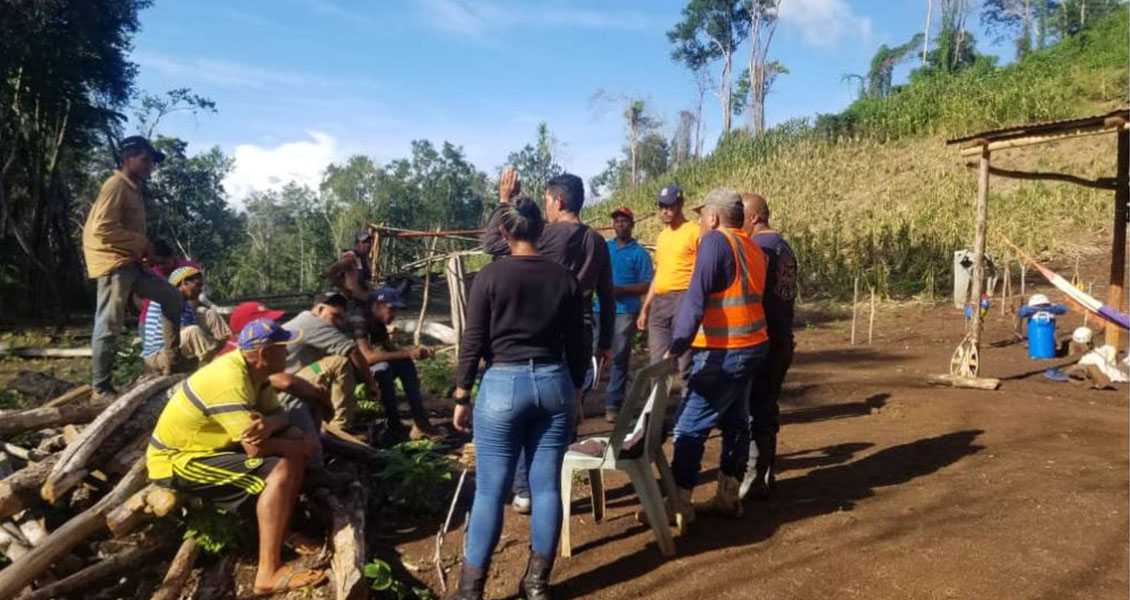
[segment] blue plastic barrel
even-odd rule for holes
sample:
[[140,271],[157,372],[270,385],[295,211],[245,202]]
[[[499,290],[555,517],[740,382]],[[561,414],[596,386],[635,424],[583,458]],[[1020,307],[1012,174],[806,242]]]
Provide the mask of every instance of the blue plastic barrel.
[[1047,359],[1055,357],[1056,343],[1055,334],[1056,320],[1053,314],[1045,312],[1038,312],[1030,318],[1028,324],[1028,345],[1029,357],[1035,359]]

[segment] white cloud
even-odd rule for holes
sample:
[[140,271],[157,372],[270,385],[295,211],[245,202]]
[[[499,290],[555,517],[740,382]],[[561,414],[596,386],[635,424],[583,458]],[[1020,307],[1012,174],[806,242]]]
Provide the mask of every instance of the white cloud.
[[536,26],[569,29],[596,29],[641,30],[657,23],[654,18],[644,13],[631,11],[602,11],[581,9],[565,6],[542,6],[530,9],[526,4],[460,0],[425,0],[419,4],[423,7],[425,22],[431,27],[458,34],[477,37],[512,26]]
[[231,198],[241,203],[251,192],[278,189],[291,182],[317,189],[324,169],[331,163],[341,158],[338,140],[325,132],[309,131],[310,139],[283,143],[273,147],[264,147],[252,144],[238,144],[234,151],[234,169],[224,181],[224,185]]
[[780,3],[778,14],[781,23],[800,32],[805,43],[814,46],[834,46],[846,37],[858,37],[865,41],[871,37],[872,27],[870,18],[855,15],[844,0],[786,0]]

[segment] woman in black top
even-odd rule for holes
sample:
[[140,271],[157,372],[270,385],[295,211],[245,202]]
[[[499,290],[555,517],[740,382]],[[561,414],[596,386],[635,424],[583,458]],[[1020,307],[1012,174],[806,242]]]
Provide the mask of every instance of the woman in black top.
[[[561,527],[560,473],[575,415],[575,390],[583,382],[589,351],[584,342],[581,292],[575,277],[565,268],[538,255],[535,245],[545,223],[535,203],[525,196],[515,201],[500,219],[500,230],[512,253],[486,266],[476,275],[470,293],[459,363],[454,424],[460,431],[470,431],[473,424],[476,453],[477,485],[465,548],[458,600],[480,599],[490,559],[501,533],[503,512],[520,447],[524,449],[529,473],[532,500],[530,560],[518,594],[530,600],[547,598],[549,577]],[[487,361],[474,409],[469,402],[480,359]]]

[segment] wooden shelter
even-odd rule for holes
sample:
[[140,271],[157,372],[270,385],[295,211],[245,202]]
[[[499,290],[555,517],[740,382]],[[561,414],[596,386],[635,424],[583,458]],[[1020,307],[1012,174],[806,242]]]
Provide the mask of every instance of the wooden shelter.
[[[1122,307],[1126,266],[1126,236],[1130,187],[1130,104],[1109,112],[1087,117],[1018,125],[983,132],[946,141],[947,145],[959,145],[961,157],[977,157],[977,162],[968,164],[978,168],[979,182],[976,206],[976,227],[971,297],[975,303],[982,293],[984,284],[984,263],[987,229],[987,205],[990,175],[1015,179],[1059,181],[1113,192],[1114,206],[1113,241],[1110,268],[1110,281],[1107,304],[1116,308]],[[1116,138],[1117,167],[1115,176],[1092,180],[1070,174],[1008,170],[991,166],[991,158],[994,153],[1062,140],[1114,134]],[[955,356],[955,365],[963,352],[972,359],[972,370],[969,358],[964,359],[964,372],[951,367],[951,374],[976,376],[976,357],[982,326],[980,311],[974,310],[971,329]],[[1120,329],[1109,325],[1106,329],[1106,342],[1120,349]]]

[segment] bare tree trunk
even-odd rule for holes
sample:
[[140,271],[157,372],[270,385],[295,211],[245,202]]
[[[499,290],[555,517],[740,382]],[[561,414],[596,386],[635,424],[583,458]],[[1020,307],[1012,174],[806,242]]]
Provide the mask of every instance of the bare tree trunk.
[[933,0],[927,0],[927,9],[923,40],[923,46],[921,58],[921,64],[924,68],[927,61],[927,57],[929,45],[931,21]]
[[731,107],[732,95],[732,52],[727,50],[723,54],[723,66],[721,80],[721,87],[719,96],[721,104],[722,116],[722,136],[725,137],[730,133],[731,129],[732,105]]
[[704,72],[700,71],[696,73],[697,95],[695,109],[695,117],[694,148],[693,153],[696,159],[701,158],[702,144],[702,131],[703,127],[702,116],[702,111],[707,84]]

